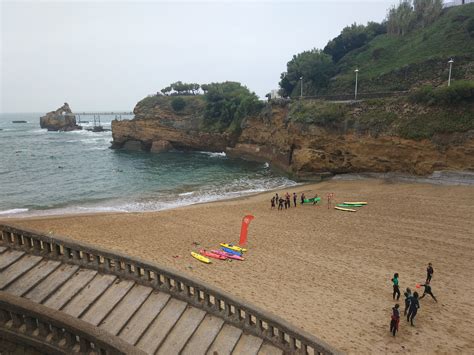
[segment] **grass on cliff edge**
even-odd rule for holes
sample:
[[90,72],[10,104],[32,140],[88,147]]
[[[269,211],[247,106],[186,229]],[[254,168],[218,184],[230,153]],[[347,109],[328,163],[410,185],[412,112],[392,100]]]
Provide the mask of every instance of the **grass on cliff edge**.
[[361,134],[369,134],[376,137],[382,134],[398,136],[408,139],[431,139],[435,134],[474,131],[474,104],[472,100],[461,105],[442,106],[430,106],[413,104],[406,98],[391,98],[389,99],[375,99],[353,104],[341,103],[334,103],[316,100],[304,100],[291,103],[288,114],[290,121],[311,125],[316,125],[331,131],[335,131],[344,134],[352,131]]
[[[459,69],[456,65],[456,57],[466,58],[467,63],[474,58],[474,3],[445,9],[440,17],[432,24],[422,29],[414,30],[404,36],[395,36],[386,34],[377,36],[366,45],[348,53],[338,64],[339,75],[331,82],[331,92],[344,88],[349,88],[354,86],[354,69],[359,68],[360,85],[365,85],[364,91],[373,91],[369,85],[377,85],[370,81],[398,70],[412,66],[423,71],[423,67],[418,67],[421,63],[436,59],[443,61],[446,71],[449,58],[454,57],[455,63],[453,68],[454,74],[464,74],[454,72]],[[384,83],[394,89],[407,89],[407,87],[394,87],[407,84]],[[439,75],[438,68],[431,67],[431,76]],[[382,90],[383,86],[372,89]],[[423,73],[424,77],[430,73]]]

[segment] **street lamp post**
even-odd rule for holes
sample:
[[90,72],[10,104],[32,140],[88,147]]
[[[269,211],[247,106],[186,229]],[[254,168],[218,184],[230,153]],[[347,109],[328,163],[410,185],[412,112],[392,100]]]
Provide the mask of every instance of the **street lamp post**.
[[302,99],[303,95],[303,76],[301,76],[300,79],[300,87],[301,85],[300,90],[301,88],[300,92],[300,96]]
[[355,82],[355,100],[357,100],[357,96],[358,84],[358,75],[359,69],[355,69],[354,71],[356,75]]
[[449,71],[448,84],[448,88],[450,85],[451,79],[452,65],[454,61],[452,58],[448,61],[449,65]]

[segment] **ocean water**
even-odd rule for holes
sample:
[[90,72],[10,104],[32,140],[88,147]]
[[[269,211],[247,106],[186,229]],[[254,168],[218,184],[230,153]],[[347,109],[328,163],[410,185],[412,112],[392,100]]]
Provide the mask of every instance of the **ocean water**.
[[[273,172],[266,163],[258,163],[229,158],[223,153],[197,152],[172,152],[157,154],[142,152],[129,152],[109,149],[112,138],[111,132],[92,133],[88,131],[52,132],[39,128],[40,113],[16,114],[0,114],[0,217],[17,217],[71,213],[156,211],[185,205],[222,199],[295,185],[294,181]],[[110,121],[114,116],[101,116],[102,126],[110,129]],[[81,120],[93,121],[93,117],[82,116]],[[24,124],[12,123],[13,120],[26,120]],[[82,126],[94,125],[90,123]]]

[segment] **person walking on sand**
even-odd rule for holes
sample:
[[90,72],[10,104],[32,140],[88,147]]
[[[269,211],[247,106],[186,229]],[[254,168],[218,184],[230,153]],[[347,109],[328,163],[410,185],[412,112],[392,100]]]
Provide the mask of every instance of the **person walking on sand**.
[[276,193],[275,198],[275,203],[278,203],[279,201],[279,197],[278,193]]
[[393,300],[395,300],[395,296],[397,295],[396,300],[398,301],[400,297],[401,293],[400,294],[399,283],[399,274],[397,273],[395,273],[393,278],[391,280],[393,283]]
[[404,315],[406,316],[411,302],[412,294],[410,287],[409,289],[408,287],[404,293],[405,298],[405,302]]
[[304,192],[302,192],[301,195],[301,204],[304,204],[305,196]]
[[408,321],[410,322],[413,327],[414,325],[414,323],[413,322],[418,310],[420,307],[418,299],[419,296],[417,292],[415,291],[411,300],[410,305],[408,312],[407,319],[407,323]]
[[293,196],[293,197],[294,207],[298,206],[297,205],[297,195],[294,191]]
[[275,197],[273,196],[271,200],[271,209],[273,210],[275,207]]
[[394,304],[396,305],[392,308],[392,312],[390,326],[390,331],[393,335],[394,337],[398,330],[400,318],[399,305],[400,304]]
[[431,296],[437,303],[437,300],[433,293],[432,292],[431,288],[430,283],[428,280],[425,284],[421,285],[421,286],[425,287],[423,295],[420,298],[420,300],[426,296],[427,294],[431,295]]
[[285,196],[286,200],[286,204],[288,207],[289,208],[291,207],[290,196],[291,195],[287,192]]
[[426,283],[432,282],[431,281],[432,277],[434,272],[434,270],[432,266],[432,263],[429,263],[427,269],[427,276],[425,284]]

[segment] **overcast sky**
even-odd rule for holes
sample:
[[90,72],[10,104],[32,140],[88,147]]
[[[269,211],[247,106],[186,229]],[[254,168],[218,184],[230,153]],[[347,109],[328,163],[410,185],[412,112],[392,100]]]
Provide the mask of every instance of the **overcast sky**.
[[355,22],[381,21],[385,17],[387,9],[399,0],[333,1],[186,1],[91,1],[0,1],[1,25],[0,112],[46,112],[57,108],[67,100],[73,111],[92,110],[132,110],[137,101],[175,81],[204,83],[226,81],[239,81],[262,97],[269,91],[278,87],[280,73],[286,70],[286,64],[294,54],[314,48],[323,48],[330,39],[338,35],[343,27]]

